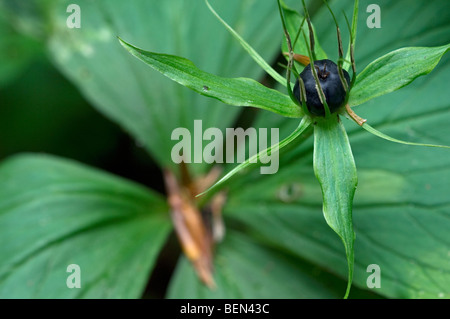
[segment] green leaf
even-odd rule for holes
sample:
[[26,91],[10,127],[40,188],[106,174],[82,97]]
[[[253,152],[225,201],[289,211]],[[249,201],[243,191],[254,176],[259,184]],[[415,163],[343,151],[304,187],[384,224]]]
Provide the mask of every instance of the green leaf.
[[357,175],[356,168],[348,138],[344,127],[338,117],[332,117],[325,120],[318,120],[314,127],[314,172],[321,186],[323,197],[323,213],[328,224],[341,238],[344,244],[348,263],[348,287],[345,296],[348,296],[353,276],[354,258],[354,247],[353,247],[355,235],[353,229],[352,213],[353,199],[355,193],[357,182]]
[[254,80],[246,78],[224,78],[203,71],[199,69],[189,60],[181,57],[144,51],[118,38],[122,45],[133,55],[148,65],[175,81],[203,95],[217,99],[229,105],[242,106],[251,106],[271,111],[284,116],[293,117],[300,117],[302,114],[300,109],[296,104],[291,101],[289,97],[275,90],[268,88]]
[[174,276],[169,287],[168,298],[228,298],[239,299],[310,298],[335,298],[339,297],[339,292],[328,286],[330,278],[319,275],[321,270],[315,269],[301,261],[279,251],[255,242],[249,237],[235,231],[230,231],[227,235],[224,242],[218,245],[215,257],[216,266],[214,276],[217,285],[216,289],[209,289],[199,282],[192,268],[187,262],[185,258],[181,259],[177,266]]
[[[0,167],[0,226],[0,297],[5,298],[136,298],[141,295],[151,270],[171,227],[166,205],[162,197],[138,185],[83,166],[74,162],[44,155],[19,155],[4,161]],[[66,284],[68,276],[67,267],[72,264],[80,265],[81,289],[69,289]]]
[[311,124],[311,121],[309,117],[304,117],[297,128],[287,137],[280,142],[254,155],[240,164],[234,168],[212,186],[208,189],[197,196],[201,196],[209,192],[223,184],[233,176],[237,173],[242,171],[242,170],[246,169],[254,164],[258,164],[258,160],[265,157],[268,153],[273,154],[279,151],[286,146],[292,143],[308,129]]
[[383,56],[369,64],[362,72],[358,74],[355,84],[351,91],[349,101],[350,106],[356,106],[376,97],[395,91],[409,84],[418,77],[429,73],[434,69],[442,57],[450,48],[450,44],[444,46],[428,48],[426,47],[411,47],[399,49]]

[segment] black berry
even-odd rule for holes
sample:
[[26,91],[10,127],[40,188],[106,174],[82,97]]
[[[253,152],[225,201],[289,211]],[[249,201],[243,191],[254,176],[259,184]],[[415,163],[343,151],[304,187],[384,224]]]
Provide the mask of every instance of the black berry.
[[[314,61],[314,64],[317,74],[329,108],[331,113],[335,112],[342,106],[345,101],[346,93],[339,76],[338,67],[333,61],[327,59]],[[325,116],[325,110],[323,105],[320,100],[316,87],[316,83],[311,71],[311,64],[308,64],[300,74],[300,76],[304,83],[306,92],[306,105],[310,113],[317,116]],[[297,79],[294,88],[294,94],[298,101],[302,103],[300,95],[299,80]],[[343,69],[343,73],[349,87],[350,84],[350,78],[348,72]]]

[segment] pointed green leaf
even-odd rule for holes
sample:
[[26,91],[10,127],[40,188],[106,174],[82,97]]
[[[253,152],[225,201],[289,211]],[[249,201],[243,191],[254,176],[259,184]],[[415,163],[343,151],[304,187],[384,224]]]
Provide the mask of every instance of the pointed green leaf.
[[120,43],[133,55],[145,63],[169,78],[203,95],[217,99],[229,105],[242,106],[250,106],[265,109],[287,117],[301,117],[301,111],[299,107],[291,101],[289,97],[275,90],[268,88],[254,80],[246,78],[226,78],[214,75],[203,71],[197,68],[190,60],[180,57],[171,55],[155,53],[142,50],[126,42],[119,38]]
[[293,142],[310,126],[311,122],[310,117],[304,117],[297,128],[287,137],[280,142],[254,155],[233,169],[229,172],[212,186],[207,190],[196,196],[201,196],[207,193],[223,184],[233,176],[237,173],[250,166],[258,164],[258,160],[265,157],[268,153],[272,154],[276,152]]
[[442,57],[450,48],[450,44],[438,47],[409,47],[396,50],[385,55],[377,59],[368,65],[357,77],[355,85],[351,91],[349,101],[350,106],[356,106],[376,97],[395,91],[409,84],[418,77],[430,73],[436,66]]
[[352,212],[353,199],[357,183],[357,177],[356,168],[348,138],[344,127],[338,117],[332,117],[325,120],[319,119],[314,128],[314,172],[321,186],[323,198],[323,213],[328,224],[340,237],[344,243],[348,265],[348,285],[346,295],[347,298],[351,284],[353,275],[354,249],[353,245],[355,236],[353,231]]

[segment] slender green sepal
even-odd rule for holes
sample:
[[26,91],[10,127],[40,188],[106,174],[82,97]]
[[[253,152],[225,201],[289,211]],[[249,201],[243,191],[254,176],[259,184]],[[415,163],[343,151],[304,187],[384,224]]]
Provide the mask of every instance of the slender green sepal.
[[354,243],[355,235],[353,230],[352,215],[352,211],[353,199],[357,184],[357,175],[356,168],[349,141],[344,126],[337,115],[326,119],[318,118],[314,128],[314,171],[322,189],[323,201],[323,214],[328,224],[339,236],[342,240],[344,244],[348,265],[348,283],[345,298],[347,298],[349,293],[353,277],[354,259]]
[[[291,71],[293,68],[293,53],[294,55],[291,39],[288,31],[286,26],[286,22],[284,18],[284,14],[281,5],[280,0],[277,1],[278,7],[283,29],[287,43],[289,52],[289,57],[287,69],[286,74],[286,84],[289,96],[294,103],[300,106],[300,104],[297,100],[293,92],[290,80],[291,76]],[[297,73],[297,71],[294,72]]]
[[301,100],[301,105],[303,112],[307,115],[311,117],[312,116],[307,107],[306,102],[307,102],[306,89],[302,78],[298,77],[299,81],[300,94]]
[[[304,0],[302,0],[303,9],[304,9],[305,16],[308,26],[309,30],[310,48],[312,56],[312,57],[311,61],[315,61],[317,60],[315,48],[315,40],[314,33],[311,20]],[[312,65],[314,65],[313,62]]]
[[[348,61],[352,61],[351,56],[353,53],[356,41],[357,31],[358,14],[359,8],[359,0],[355,0],[353,13],[352,20],[352,25],[350,33],[350,41],[345,60],[346,61],[342,68],[346,69],[348,71],[352,65],[351,63],[348,63]],[[344,16],[348,25],[349,25],[348,20],[344,11]]]
[[343,57],[343,48],[341,34],[339,26],[336,18],[327,1],[323,0],[332,16],[335,23],[337,35],[338,43],[338,55],[339,57],[337,65],[338,67],[338,72],[340,80],[345,91],[346,92],[348,93],[349,87],[349,85],[346,80],[344,76],[343,69],[342,67],[344,58]]
[[[352,75],[350,87],[353,87],[354,83],[355,83],[357,74],[356,73],[356,64],[354,54],[354,38],[352,34],[352,30],[349,23],[348,19],[344,11],[344,16],[350,35],[349,51],[349,55],[350,61],[346,60],[345,61],[345,62],[350,64],[352,68]],[[356,38],[356,33],[355,36]]]
[[379,137],[392,142],[408,145],[417,146],[433,147],[442,148],[449,148],[450,150],[450,146],[442,145],[431,144],[419,143],[410,142],[397,139],[389,136],[377,130],[365,122],[362,126],[362,128],[363,128],[372,134]]
[[293,93],[292,86],[291,88],[290,78],[291,72],[293,65],[293,50],[290,36],[286,26],[286,23],[281,5],[280,0],[277,1],[277,2],[283,30],[287,44],[289,57],[288,62],[286,73],[286,84],[288,91],[288,93],[290,97],[293,102],[298,103]]
[[304,24],[304,23],[306,20],[306,18],[304,17],[297,31],[297,33],[293,43],[293,47],[294,49],[297,43],[303,28]]
[[[349,50],[350,54],[350,62],[346,60],[345,61],[346,63],[350,63],[350,64],[352,68],[352,75],[350,85],[350,90],[352,89],[356,81],[357,74],[356,73],[356,64],[354,56],[354,44],[353,42],[354,38],[352,34],[352,30],[349,23],[348,19],[344,11],[344,15],[350,36]],[[347,106],[348,101],[350,97],[350,91],[346,91],[346,95],[345,100],[343,105]],[[347,110],[351,110],[350,106]],[[340,74],[341,80],[342,82],[342,77]],[[354,112],[351,113],[355,114]]]
[[326,0],[323,0],[323,1],[327,7],[335,23],[337,33],[338,43],[338,52],[339,58],[338,63],[342,64],[343,58],[343,53],[342,40],[339,26],[336,18],[331,8]]
[[[325,113],[325,117],[330,117],[331,113],[329,108],[322,88],[316,71],[313,57],[312,52],[309,46],[307,45],[308,50],[308,54],[310,58],[311,63],[311,72],[315,80],[316,85],[316,89],[320,100],[324,106]],[[307,42],[306,34],[303,31],[304,41]]]
[[226,28],[238,41],[241,45],[249,54],[258,65],[263,69],[275,80],[281,84],[285,86],[286,85],[284,77],[282,76],[269,65],[250,45],[233,29],[230,25],[226,23],[214,9],[207,0],[205,0],[206,4],[210,10],[215,16]]
[[240,164],[229,172],[212,186],[205,191],[197,195],[196,198],[203,195],[222,185],[237,173],[253,165],[257,165],[259,160],[260,161],[270,154],[274,154],[274,152],[279,152],[283,148],[289,144],[295,141],[311,124],[310,118],[305,116],[302,119],[298,127],[287,137],[280,142],[252,156],[248,159]]

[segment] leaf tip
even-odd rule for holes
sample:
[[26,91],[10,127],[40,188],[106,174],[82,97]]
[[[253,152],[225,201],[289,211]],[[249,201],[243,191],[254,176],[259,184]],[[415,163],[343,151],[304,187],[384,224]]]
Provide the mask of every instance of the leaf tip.
[[129,43],[124,40],[119,36],[116,36],[119,41],[120,44],[126,49],[131,52],[130,50],[135,49],[133,50],[138,50],[138,48]]
[[127,48],[131,45],[125,41],[119,36],[118,35],[116,36],[119,42],[124,48]]

